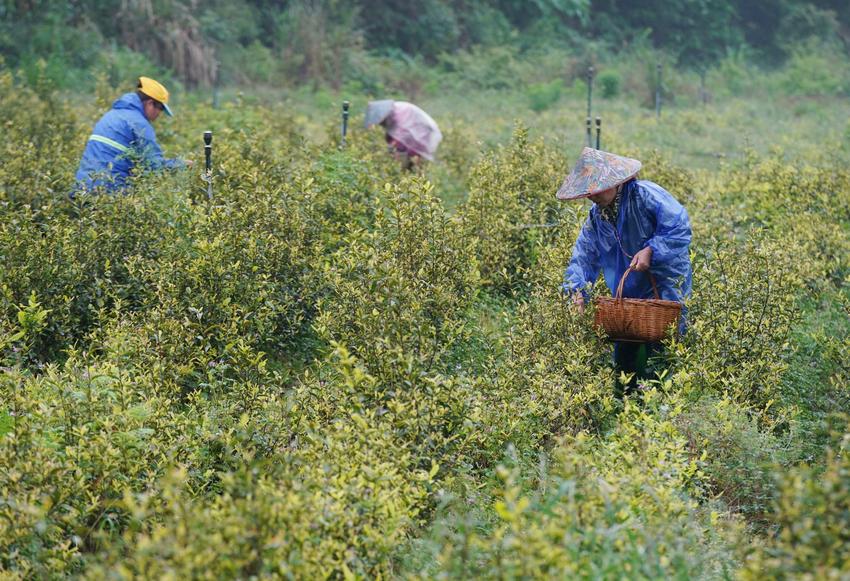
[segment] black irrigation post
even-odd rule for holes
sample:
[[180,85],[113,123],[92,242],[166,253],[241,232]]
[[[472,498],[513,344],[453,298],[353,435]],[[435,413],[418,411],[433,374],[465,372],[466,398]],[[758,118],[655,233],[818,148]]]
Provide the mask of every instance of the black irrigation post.
[[601,149],[601,117],[596,117],[595,123],[596,125],[596,148],[597,150]]
[[661,63],[657,63],[656,68],[657,75],[656,82],[656,93],[655,97],[656,113],[656,117],[660,119],[661,111],[661,101],[662,97],[661,93],[662,81],[662,67]]
[[587,96],[587,110],[588,128],[587,135],[588,147],[592,147],[591,133],[590,126],[592,114],[592,89],[594,73],[594,68],[592,65],[588,67],[586,75],[587,81],[587,87],[588,91]]
[[211,161],[212,147],[212,131],[205,131],[203,135],[205,158],[205,180],[207,183],[207,197],[209,202],[211,202],[213,197],[212,182],[212,165]]
[[346,140],[348,123],[350,102],[346,100],[342,104],[342,116],[341,139],[341,147],[346,147]]
[[592,119],[588,116],[586,120],[586,128],[587,146],[592,148]]

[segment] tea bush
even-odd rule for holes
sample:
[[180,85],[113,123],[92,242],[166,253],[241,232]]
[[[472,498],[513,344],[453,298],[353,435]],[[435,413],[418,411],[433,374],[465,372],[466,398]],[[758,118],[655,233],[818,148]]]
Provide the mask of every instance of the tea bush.
[[607,347],[596,329],[590,322],[591,312],[579,313],[570,306],[569,300],[561,295],[559,287],[569,255],[569,242],[572,238],[564,227],[555,230],[555,243],[540,251],[529,298],[517,304],[514,324],[511,328],[507,348],[510,352],[497,372],[501,392],[514,393],[535,429],[525,428],[528,434],[543,438],[598,427],[612,407],[612,390],[613,375],[605,362],[609,354]]
[[126,491],[151,483],[157,478],[162,451],[157,428],[164,425],[179,429],[165,402],[146,398],[128,379],[128,374],[110,366],[92,366],[70,358],[63,371],[50,366],[40,378],[27,377],[18,373],[7,373],[2,378],[3,400],[12,419],[10,429],[0,442],[4,470],[0,487],[10,502],[4,503],[3,568],[29,577],[72,572],[81,566],[80,551],[94,549],[102,535],[121,531],[125,518],[116,505]]
[[795,297],[800,285],[784,265],[790,261],[776,260],[785,250],[773,241],[760,241],[756,238],[742,245],[702,250],[708,254],[694,261],[694,299],[689,306],[690,325],[684,341],[670,352],[683,359],[680,363],[683,370],[677,381],[682,381],[682,388],[696,391],[698,396],[707,390],[730,395],[742,404],[766,410],[777,401],[777,393],[792,349],[788,342],[792,326],[796,320]]
[[0,204],[31,203],[34,208],[59,196],[70,189],[73,164],[83,141],[76,112],[67,101],[57,94],[43,70],[34,84],[30,86],[18,82],[12,72],[0,66],[0,89],[4,94],[0,125],[3,129],[4,138],[0,148],[0,155],[4,161],[0,176]]
[[776,523],[779,527],[778,534],[765,546],[760,548],[752,554],[741,574],[742,579],[778,578],[793,577],[804,579],[839,579],[847,575],[850,565],[847,557],[850,541],[847,534],[848,519],[850,515],[848,488],[850,484],[850,459],[848,455],[849,435],[844,435],[836,447],[830,450],[822,475],[809,465],[794,470],[783,479],[777,504]]
[[525,276],[534,263],[538,243],[549,239],[552,224],[572,218],[571,209],[557,202],[553,196],[563,177],[564,160],[546,148],[542,142],[531,143],[527,129],[517,126],[510,145],[484,156],[471,170],[469,195],[458,211],[467,234],[477,240],[477,255],[485,284],[504,292],[521,288]]
[[526,486],[520,467],[501,465],[498,471],[499,481],[493,507],[498,519],[481,529],[445,530],[441,550],[430,567],[417,572],[423,579],[435,576],[454,578],[547,577],[618,578],[624,574],[637,578],[710,576],[720,574],[732,548],[736,526],[699,507],[701,462],[689,453],[686,439],[677,430],[674,423],[683,410],[682,403],[663,399],[658,392],[645,393],[644,410],[629,401],[619,418],[619,426],[602,441],[584,432],[562,439],[553,450],[551,461],[542,461],[538,472]]
[[[468,122],[453,119],[446,128],[446,162],[403,172],[377,131],[353,131],[341,148],[336,128],[243,96],[218,110],[199,103],[157,130],[168,153],[196,148],[198,126],[216,132],[213,200],[195,171],[134,177],[128,195],[66,197],[83,143],[100,109],[67,100],[43,79],[30,87],[0,70],[0,121],[10,137],[0,147],[0,520],[0,572],[12,578],[249,577],[645,577],[841,575],[843,446],[823,452],[831,417],[847,403],[850,176],[834,152],[791,161],[780,151],[725,163],[714,172],[677,168],[663,153],[638,151],[620,134],[609,139],[617,149],[645,160],[644,176],[666,187],[688,207],[693,227],[694,288],[686,336],[669,339],[655,365],[662,375],[642,383],[636,398],[616,400],[609,345],[592,325],[592,307],[580,313],[560,294],[559,283],[588,206],[554,200],[568,163],[562,154],[518,125],[509,144],[483,150]],[[103,79],[96,107],[107,106],[115,91]],[[312,145],[303,135],[325,129],[328,146]],[[657,127],[635,118],[640,131]]]
[[432,193],[432,186],[415,181],[387,188],[388,206],[377,218],[374,232],[354,232],[344,246],[333,255],[326,267],[328,295],[319,302],[320,314],[316,324],[321,336],[348,346],[381,380],[398,381],[399,373],[414,374],[441,368],[450,350],[465,335],[464,314],[475,299],[478,275],[472,245],[462,234],[455,219],[447,214]]
[[702,465],[705,492],[712,497],[722,501],[729,509],[746,518],[751,525],[768,527],[773,502],[777,493],[773,471],[787,466],[797,460],[798,452],[794,434],[777,434],[760,429],[757,414],[728,397],[708,398],[687,407],[676,419],[675,423],[680,432],[688,439],[688,446],[692,453],[704,455]]
[[147,257],[153,261],[161,257],[162,244],[172,233],[172,220],[178,220],[180,208],[134,198],[118,198],[105,200],[95,206],[86,206],[84,200],[78,200],[79,206],[75,207],[59,198],[35,210],[24,207],[13,211],[14,218],[0,224],[4,261],[7,267],[0,277],[0,285],[6,289],[6,297],[0,304],[6,316],[12,317],[17,305],[10,297],[24,297],[33,292],[53,315],[36,338],[30,355],[45,362],[86,335],[103,313],[111,310],[118,301],[129,310],[141,307],[145,291],[144,282],[131,275],[127,267],[130,257]]

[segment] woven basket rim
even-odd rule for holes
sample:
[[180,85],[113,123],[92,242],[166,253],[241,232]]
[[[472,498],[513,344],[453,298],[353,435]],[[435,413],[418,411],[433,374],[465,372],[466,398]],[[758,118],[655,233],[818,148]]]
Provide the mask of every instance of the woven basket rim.
[[673,308],[677,309],[681,308],[682,304],[681,302],[662,299],[649,299],[627,298],[601,297],[595,297],[595,303],[605,303],[606,305],[622,303],[646,306],[656,306],[666,308]]

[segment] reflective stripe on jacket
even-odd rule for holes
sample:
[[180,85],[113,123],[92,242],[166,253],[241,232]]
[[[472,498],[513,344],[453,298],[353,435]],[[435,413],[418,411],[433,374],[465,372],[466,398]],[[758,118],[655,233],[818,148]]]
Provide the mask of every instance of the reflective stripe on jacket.
[[129,152],[129,147],[123,145],[113,140],[103,136],[99,135],[91,135],[89,138],[90,141],[94,141],[98,142],[103,143],[112,147],[123,153]]
[[78,187],[89,189],[100,185],[108,190],[122,189],[133,168],[138,164],[153,170],[184,167],[182,160],[165,158],[155,136],[154,128],[145,116],[140,97],[135,92],[125,94],[114,102],[112,108],[98,121],[86,145],[76,176]]

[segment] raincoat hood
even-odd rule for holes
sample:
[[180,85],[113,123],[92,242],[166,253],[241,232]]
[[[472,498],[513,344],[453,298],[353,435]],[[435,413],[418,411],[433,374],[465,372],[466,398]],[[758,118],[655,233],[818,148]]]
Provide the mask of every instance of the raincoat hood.
[[392,112],[394,101],[390,100],[380,100],[378,101],[372,101],[368,103],[364,121],[364,127],[368,128],[376,124],[382,123]]
[[144,109],[140,98],[137,93],[131,92],[123,95],[114,101],[112,105],[112,109],[119,110],[134,110],[144,115]]

